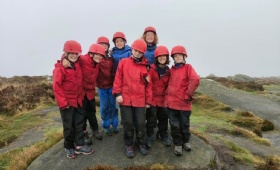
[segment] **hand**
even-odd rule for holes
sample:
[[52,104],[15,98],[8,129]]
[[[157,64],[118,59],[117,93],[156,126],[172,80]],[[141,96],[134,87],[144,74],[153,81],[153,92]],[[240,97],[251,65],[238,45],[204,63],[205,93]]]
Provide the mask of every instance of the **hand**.
[[116,97],[116,100],[118,104],[122,104],[123,102],[123,98],[120,94],[120,96]]
[[146,108],[150,108],[150,105],[148,104],[146,104]]
[[62,60],[62,64],[65,68],[70,67],[71,67],[71,66],[70,62],[66,59],[65,58]]
[[151,79],[149,75],[144,77],[146,82],[149,83]]

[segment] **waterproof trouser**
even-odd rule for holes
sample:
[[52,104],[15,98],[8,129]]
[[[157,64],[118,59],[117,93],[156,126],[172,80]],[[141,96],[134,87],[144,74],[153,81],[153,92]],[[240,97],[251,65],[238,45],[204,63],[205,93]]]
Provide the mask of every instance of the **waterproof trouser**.
[[168,107],[169,124],[170,122],[171,130],[171,135],[173,139],[173,144],[176,146],[181,146],[185,143],[188,143],[191,135],[190,130],[190,119],[191,111],[186,111],[176,110],[169,108]]
[[98,124],[96,116],[96,112],[95,99],[89,100],[85,95],[83,102],[83,107],[85,114],[84,119],[83,130],[86,131],[87,127],[87,120],[89,121],[90,129],[91,127],[92,131],[97,131],[98,129]]
[[146,121],[145,114],[145,107],[140,107],[126,106],[120,105],[122,122],[123,127],[124,131],[124,137],[125,145],[129,146],[133,145],[134,141],[134,128],[136,132],[136,139],[138,144],[142,145],[146,144],[145,137],[145,119]]
[[113,128],[117,128],[118,126],[118,108],[116,103],[116,99],[112,94],[112,88],[108,88],[110,89],[98,89],[98,92],[100,100],[100,113],[102,121],[102,127],[106,129],[109,129],[111,124]]
[[74,144],[77,146],[83,146],[84,144],[83,122],[84,118],[84,113],[82,108],[81,107],[75,108],[70,106],[68,109],[66,109],[60,110],[63,126],[64,144],[64,148],[69,149],[74,148]]
[[156,126],[156,124],[158,128],[158,132],[161,136],[162,137],[167,137],[168,123],[168,115],[167,110],[165,107],[161,107],[153,106],[151,107],[146,109],[146,120],[147,120],[146,124],[147,136],[152,137],[154,133],[154,129]]

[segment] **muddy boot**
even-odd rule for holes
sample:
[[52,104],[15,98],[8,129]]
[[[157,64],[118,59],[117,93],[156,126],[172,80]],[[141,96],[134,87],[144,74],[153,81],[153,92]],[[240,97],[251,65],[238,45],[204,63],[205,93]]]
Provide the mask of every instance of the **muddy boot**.
[[87,145],[91,145],[92,143],[92,141],[89,136],[88,131],[84,131],[84,143]]
[[102,140],[102,134],[100,134],[98,130],[94,130],[93,133],[93,137],[98,140]]
[[183,154],[182,147],[183,146],[176,146],[175,145],[174,150],[175,155],[180,156]]
[[191,151],[191,147],[190,143],[185,143],[184,142],[183,147],[186,151]]
[[129,146],[125,146],[125,153],[128,158],[133,158],[134,156],[134,154],[133,145]]

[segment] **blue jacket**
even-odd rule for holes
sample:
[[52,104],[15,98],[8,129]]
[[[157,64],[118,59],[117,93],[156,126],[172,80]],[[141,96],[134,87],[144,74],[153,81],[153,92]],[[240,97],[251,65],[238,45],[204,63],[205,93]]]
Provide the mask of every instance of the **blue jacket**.
[[148,61],[150,65],[154,64],[154,55],[155,49],[158,47],[156,46],[147,46],[147,50],[145,54],[144,55]]
[[132,55],[131,50],[131,48],[127,45],[125,45],[125,47],[121,49],[116,48],[118,47],[113,47],[111,56],[113,57],[114,61],[115,73],[118,67],[119,62],[121,59],[130,57]]

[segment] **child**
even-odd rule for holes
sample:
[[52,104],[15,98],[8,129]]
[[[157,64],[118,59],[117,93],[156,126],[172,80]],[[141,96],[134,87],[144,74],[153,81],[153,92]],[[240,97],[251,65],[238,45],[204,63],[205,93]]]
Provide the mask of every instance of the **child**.
[[165,101],[168,111],[169,121],[171,128],[171,133],[173,140],[174,148],[174,152],[177,156],[181,156],[183,152],[182,147],[187,151],[191,151],[191,146],[189,142],[191,134],[190,131],[190,118],[192,106],[191,101],[192,101],[192,97],[195,91],[198,86],[200,81],[199,77],[193,68],[190,64],[185,64],[185,60],[187,57],[186,49],[182,46],[175,46],[172,50],[171,55],[174,61],[174,65],[170,70],[170,76],[167,91],[166,89]]
[[[151,128],[146,132],[149,133],[148,137],[150,137],[154,134],[153,128],[156,127],[156,123],[158,128],[158,133],[157,131],[156,137],[162,141],[165,146],[171,146],[171,143],[167,133],[168,127],[168,116],[166,108],[164,106],[164,102],[165,92],[169,78],[170,74],[169,71],[169,67],[167,66],[169,63],[169,53],[168,49],[164,46],[158,46],[155,51],[155,64],[152,64],[150,70],[149,74],[151,78],[152,87],[153,101],[153,105],[149,109],[152,115],[156,115],[154,120],[150,120],[149,124],[151,125],[146,128]],[[147,146],[150,147],[149,145],[147,142]],[[157,120],[158,120],[158,124],[157,124]]]
[[119,131],[118,126],[118,109],[116,103],[116,99],[112,94],[112,88],[115,75],[114,68],[114,59],[108,55],[108,50],[110,46],[109,41],[107,37],[102,36],[97,39],[97,43],[101,45],[105,48],[105,56],[101,61],[99,64],[99,71],[98,75],[97,80],[98,93],[100,98],[100,111],[102,122],[102,126],[106,134],[110,136],[112,135],[112,133],[110,129],[110,124],[112,124],[113,131],[116,135]]
[[113,47],[111,55],[113,57],[114,61],[114,65],[115,69],[114,71],[115,73],[118,67],[118,63],[119,63],[121,59],[125,58],[129,58],[127,57],[131,56],[131,48],[127,45],[126,44],[127,41],[125,36],[124,33],[120,32],[116,32],[113,36],[113,40],[112,40],[115,45],[115,47]]
[[146,147],[145,136],[145,107],[149,107],[152,101],[151,90],[151,84],[149,83],[148,72],[149,65],[147,59],[143,57],[147,47],[145,41],[139,39],[134,41],[131,47],[132,49],[132,55],[128,58],[122,59],[119,64],[117,70],[113,87],[113,94],[118,97],[116,99],[120,105],[122,122],[124,130],[125,152],[126,156],[130,158],[134,157],[133,143],[134,129],[136,130],[136,138],[142,155],[148,154],[148,151]]
[[[150,65],[154,64],[155,60],[154,53],[157,47],[158,39],[158,38],[155,27],[149,26],[147,27],[146,27],[142,36],[142,38],[147,44],[147,50],[145,54],[144,53],[144,57],[148,59]],[[146,111],[146,121],[147,119],[146,125],[147,143],[147,147],[151,148],[154,139],[153,138],[153,134],[154,134],[153,130],[156,126],[156,120],[157,122],[156,114],[156,110],[155,112],[154,108],[147,108]]]
[[158,37],[156,31],[157,30],[153,27],[151,26],[147,26],[149,27],[146,27],[142,36],[142,38],[147,44],[147,50],[145,54],[144,55],[148,60],[150,65],[154,64],[154,53],[157,47],[158,41]]
[[[105,50],[103,46],[99,44],[92,44],[89,49],[88,54],[81,56],[79,60],[82,72],[83,80],[83,86],[82,86],[85,93],[83,100],[83,108],[85,112],[83,129],[85,134],[85,141],[88,145],[92,144],[92,142],[88,135],[87,128],[87,119],[89,122],[89,124],[92,131],[93,135],[97,140],[101,140],[103,136],[99,133],[98,128],[98,124],[96,116],[95,97],[95,92],[96,80],[98,73],[99,69],[98,64],[105,55]],[[63,60],[63,65],[67,67],[68,65],[69,67],[69,62],[66,61],[68,60]]]
[[[72,159],[76,157],[76,154],[92,154],[93,150],[85,145],[84,144],[83,121],[84,117],[82,108],[83,104],[82,102],[83,98],[84,92],[82,88],[82,74],[81,69],[79,63],[79,55],[81,52],[81,45],[77,42],[73,40],[65,41],[64,48],[64,53],[63,57],[70,63],[71,67],[66,68],[59,62],[55,64],[55,68],[53,71],[53,89],[57,104],[60,109],[61,116],[63,125],[64,145],[67,157]],[[74,151],[74,145],[76,145],[76,149]]]

